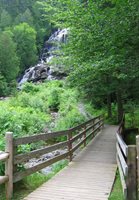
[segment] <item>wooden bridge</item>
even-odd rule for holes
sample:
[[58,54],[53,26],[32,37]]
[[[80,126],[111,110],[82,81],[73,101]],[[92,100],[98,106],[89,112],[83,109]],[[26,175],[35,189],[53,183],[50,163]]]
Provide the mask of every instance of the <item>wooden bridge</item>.
[[[122,137],[123,129],[123,122],[121,123],[116,139],[117,126],[104,126],[102,117],[98,116],[78,126],[65,131],[61,131],[52,133],[47,133],[14,139],[12,133],[6,133],[6,146],[5,153],[0,153],[0,161],[6,161],[5,176],[0,176],[0,184],[5,183],[6,185],[6,199],[11,199],[13,191],[13,183],[14,183],[33,173],[42,169],[60,160],[69,158],[70,163],[66,168],[61,171],[54,177],[23,199],[26,200],[76,200],[108,200],[114,181],[118,162],[124,193],[127,190],[126,194],[130,193],[128,199],[128,195],[125,195],[126,199],[131,200],[137,200],[135,195],[137,187],[131,182],[137,180],[137,176],[135,177],[136,171],[134,174],[132,169],[137,171],[133,162],[133,157],[130,155],[130,159],[126,153],[128,163],[123,165],[124,153],[129,147],[124,142]],[[67,137],[66,141],[29,152],[21,154],[17,153],[18,146],[33,143],[40,141],[45,141],[54,138],[60,137],[63,136]],[[62,154],[24,170],[25,171],[18,171],[18,164],[24,163],[28,162],[31,158],[35,158],[60,148],[67,148],[66,152]],[[127,178],[128,182],[124,182],[124,172],[129,170]],[[136,160],[136,154],[134,154],[134,160]],[[77,156],[73,155],[78,152],[79,152]],[[116,151],[118,156],[116,161]],[[117,142],[117,150],[116,147],[116,140]]]
[[117,168],[116,161],[116,146],[115,148],[116,139],[115,135],[117,127],[113,126],[109,126],[104,128],[104,130],[98,134],[92,142],[74,159],[67,168],[63,170],[48,182],[42,185],[42,186],[25,198],[25,200],[34,200],[32,199],[41,200],[60,200],[64,199],[69,200],[76,200],[74,199],[81,200],[107,200],[111,191],[115,176],[116,168]]

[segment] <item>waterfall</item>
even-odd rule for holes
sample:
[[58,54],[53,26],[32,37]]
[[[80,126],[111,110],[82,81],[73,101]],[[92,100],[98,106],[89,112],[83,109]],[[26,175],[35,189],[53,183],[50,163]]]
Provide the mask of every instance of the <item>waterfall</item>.
[[44,44],[44,46],[42,50],[40,58],[38,62],[35,66],[28,68],[25,72],[22,78],[19,82],[18,84],[18,88],[22,88],[21,87],[25,82],[30,81],[34,82],[37,81],[44,79],[50,80],[59,79],[60,79],[66,76],[67,75],[63,72],[62,74],[60,71],[53,69],[56,68],[52,65],[51,64],[52,59],[58,56],[56,51],[60,49],[61,44],[66,42],[68,33],[68,29],[64,29],[60,30],[60,29],[56,31],[50,36],[50,37]]

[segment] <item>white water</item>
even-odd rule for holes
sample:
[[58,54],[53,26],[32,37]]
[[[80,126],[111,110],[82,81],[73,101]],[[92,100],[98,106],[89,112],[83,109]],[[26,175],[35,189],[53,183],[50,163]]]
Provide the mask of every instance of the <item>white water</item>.
[[51,66],[51,62],[53,59],[53,58],[57,56],[56,51],[60,48],[61,44],[61,43],[65,43],[67,38],[68,33],[68,29],[61,29],[63,30],[58,30],[52,34],[48,40],[48,41],[45,42],[44,47],[41,54],[40,59],[37,65],[34,66],[27,69],[24,74],[22,78],[19,82],[18,84],[18,88],[21,88],[22,84],[23,84],[28,81],[34,81],[38,80],[42,78],[42,72],[43,74],[43,80],[45,76],[47,80],[51,80],[56,79],[53,74],[53,66]]

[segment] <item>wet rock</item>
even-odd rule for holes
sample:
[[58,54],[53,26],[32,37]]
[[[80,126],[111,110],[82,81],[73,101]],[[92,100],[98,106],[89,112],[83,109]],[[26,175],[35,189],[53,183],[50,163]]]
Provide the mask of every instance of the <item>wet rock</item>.
[[67,39],[68,31],[68,29],[62,29],[64,30],[59,30],[50,36],[49,40],[45,42],[44,47],[41,54],[39,63],[36,65],[26,70],[25,73],[22,78],[19,82],[18,85],[19,90],[23,84],[28,81],[36,82],[44,79],[53,80],[59,79],[58,80],[65,78],[67,75],[65,72],[64,67],[57,64],[51,64],[51,62],[55,57],[59,57],[61,55],[59,55],[57,50],[59,50],[61,45],[61,43],[65,43]]

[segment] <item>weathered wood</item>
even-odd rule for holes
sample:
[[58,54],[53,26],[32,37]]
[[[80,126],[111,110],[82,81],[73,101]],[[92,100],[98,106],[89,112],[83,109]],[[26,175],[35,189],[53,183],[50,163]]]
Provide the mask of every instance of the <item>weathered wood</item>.
[[65,169],[60,171],[57,175],[47,182],[45,183],[39,188],[26,197],[24,198],[27,200],[36,200],[34,199],[41,200],[59,200],[63,199],[70,200],[108,200],[109,195],[111,191],[114,180],[117,167],[115,157],[116,149],[115,147],[116,139],[115,135],[117,127],[113,126],[107,126],[103,131],[98,134],[96,138],[92,141],[90,143],[83,151],[79,153]]
[[120,135],[117,133],[116,136],[117,136],[117,140],[119,144],[119,145],[123,152],[126,157],[128,156],[128,147]]
[[69,152],[67,152],[65,153],[50,159],[39,164],[30,168],[29,168],[22,172],[18,172],[14,174],[14,183],[33,173],[38,171],[48,166],[52,165],[52,164],[65,158],[69,155]]
[[46,140],[61,136],[67,135],[69,132],[69,130],[65,130],[67,131],[61,131],[50,133],[35,135],[25,137],[14,139],[14,146],[16,146],[30,143],[37,142],[42,140],[46,141]]
[[94,124],[86,128],[86,130],[84,130],[78,134],[73,137],[72,139],[72,143],[76,141],[76,140],[80,138],[87,132],[93,128],[98,124],[101,123],[99,121]]
[[119,158],[119,159],[123,172],[126,177],[128,173],[128,166],[125,160],[123,155],[119,146],[119,144],[116,145],[117,149],[117,154]]
[[85,138],[73,147],[71,151],[72,151],[72,153],[78,149],[84,142],[86,140],[96,132],[99,131],[99,130],[102,125],[102,124],[99,126],[86,136],[86,138]]
[[27,153],[21,154],[14,156],[14,164],[17,164],[25,162],[32,158],[35,158],[45,154],[53,151],[59,149],[57,148],[62,148],[67,146],[68,142],[69,141],[64,141],[66,142],[61,142],[57,144],[51,145],[53,146],[48,146],[48,147],[32,151]]
[[119,133],[119,136],[120,134],[122,138],[124,138],[125,126],[125,115],[124,113],[120,124],[117,132]]
[[0,161],[6,161],[8,159],[9,155],[9,153],[1,153],[0,156]]
[[36,135],[29,136],[20,138],[14,139],[14,146],[18,146],[19,145],[31,143],[36,142],[43,140],[45,141],[46,140],[61,136],[66,135],[68,135],[69,132],[73,132],[84,127],[86,125],[92,122],[96,119],[100,117],[96,117],[80,125],[75,127],[68,130],[54,132],[52,133],[48,133]]
[[6,183],[8,180],[8,176],[0,176],[0,184]]
[[72,133],[70,133],[72,132],[68,133],[68,139],[67,137],[68,142],[68,146],[69,158],[70,163],[72,160],[72,154],[73,156],[71,149],[72,151]]
[[87,133],[86,129],[86,125],[84,128],[84,135],[83,133],[84,139],[84,148],[86,145],[86,131]]
[[9,154],[9,158],[6,160],[5,165],[5,176],[8,176],[8,182],[6,182],[6,196],[7,200],[11,199],[13,194],[13,133],[9,132],[7,132],[6,135],[6,143],[5,152]]
[[128,169],[128,174],[126,182],[127,182],[127,200],[137,200],[137,183],[136,179],[137,181],[136,168],[136,146],[134,145],[129,145],[128,148],[128,155],[127,159]]
[[70,129],[71,133],[72,132],[82,129],[80,128],[84,128],[84,126],[91,124],[97,119],[100,117],[98,116],[96,117],[95,117],[92,119],[88,120],[88,121],[81,124],[77,126]]
[[117,155],[117,162],[120,175],[121,182],[122,186],[123,192],[125,199],[127,198],[127,188],[124,176],[122,168],[118,157]]
[[137,157],[137,192],[138,200],[139,200],[139,136],[136,136],[136,143]]
[[[18,153],[18,148],[19,147],[15,146],[13,148],[13,163],[15,161],[15,157]],[[17,172],[18,171],[18,167],[17,164],[14,164],[13,169],[13,173]]]

